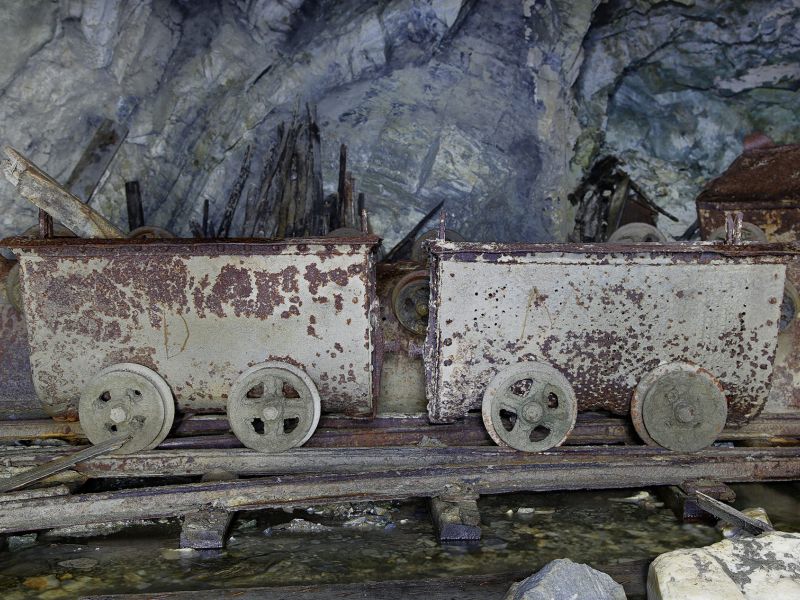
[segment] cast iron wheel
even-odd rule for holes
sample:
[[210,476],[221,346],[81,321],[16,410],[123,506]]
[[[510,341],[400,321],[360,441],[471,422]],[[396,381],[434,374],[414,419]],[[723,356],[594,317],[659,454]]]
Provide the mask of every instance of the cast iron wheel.
[[607,242],[618,243],[663,243],[667,241],[667,237],[656,227],[647,223],[637,222],[623,225],[615,230],[608,238]]
[[174,421],[175,406],[171,390],[167,384],[157,373],[141,365],[130,363],[120,363],[105,368],[92,378],[82,392],[78,408],[80,423],[89,440],[95,445],[119,435],[128,433],[133,436],[115,452],[125,454],[154,448],[166,438]]
[[422,270],[409,273],[397,282],[392,293],[392,306],[395,316],[403,327],[415,334],[423,336],[427,333],[430,294],[429,275],[428,271]]
[[677,362],[661,365],[643,377],[634,391],[631,406],[631,417],[637,433],[645,443],[681,452],[694,452],[706,447],[715,441],[724,427],[727,417],[727,401],[721,386],[712,375],[702,368],[686,363]]
[[254,366],[243,373],[235,383],[229,395],[227,409],[230,426],[237,438],[247,447],[261,452],[279,452],[303,445],[315,431],[321,414],[320,396],[314,383],[304,371],[292,365],[280,362],[266,362]]
[[524,362],[503,369],[492,379],[484,393],[482,405],[483,422],[489,434],[498,445],[509,446],[521,451],[534,452],[543,451],[563,443],[575,425],[577,414],[577,401],[572,387],[564,376],[552,366],[537,362]]

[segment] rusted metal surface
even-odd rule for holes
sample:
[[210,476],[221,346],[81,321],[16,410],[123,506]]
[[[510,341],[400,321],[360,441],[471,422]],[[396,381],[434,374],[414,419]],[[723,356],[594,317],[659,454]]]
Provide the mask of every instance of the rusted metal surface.
[[[770,242],[795,242],[800,240],[800,144],[774,147],[758,148],[746,151],[719,177],[711,181],[699,195],[696,202],[702,237],[706,239],[725,222],[726,214],[733,210],[742,212],[744,221],[760,228]],[[776,414],[785,414],[800,411],[800,330],[795,319],[779,336],[775,362],[773,384],[769,399],[763,411]],[[787,266],[787,279],[796,289],[800,289],[800,264],[794,259]]]
[[426,381],[431,421],[450,422],[481,406],[483,391],[499,369],[520,361],[544,361],[562,371],[576,391],[579,410],[605,409],[618,414],[627,414],[633,390],[644,375],[662,363],[679,361],[700,365],[720,381],[728,400],[728,425],[745,423],[760,412],[769,393],[787,261],[796,253],[792,245],[755,245],[727,246],[716,244],[615,245],[611,244],[551,245],[462,244],[438,241],[433,244],[431,322],[426,343]]
[[11,303],[6,294],[5,278],[14,263],[0,257],[0,411],[6,415],[12,415],[16,418],[33,418],[44,414],[39,407],[31,405],[30,399],[36,397],[31,376],[28,343],[24,318]]
[[248,366],[267,361],[285,361],[306,371],[319,389],[324,410],[355,416],[372,415],[381,357],[377,324],[373,250],[378,240],[373,236],[345,239],[244,240],[212,241],[179,239],[121,240],[26,240],[18,238],[4,241],[20,258],[34,386],[47,411],[54,416],[74,419],[80,391],[92,376],[109,364],[135,362],[153,370],[167,381],[181,410],[222,410],[233,382]]
[[[387,500],[420,497],[447,497],[453,489],[480,495],[513,492],[582,489],[606,489],[679,484],[691,478],[714,477],[723,482],[790,480],[800,477],[800,448],[758,449],[713,448],[694,454],[671,453],[651,448],[562,448],[542,453],[523,453],[495,448],[445,448],[461,459],[471,457],[471,461],[454,466],[442,455],[437,466],[394,468],[393,464],[417,458],[423,462],[431,449],[377,449],[370,451],[386,460],[387,470],[367,473],[307,475],[161,486],[4,503],[0,516],[0,533],[36,530],[121,520],[178,516],[209,506],[228,511],[290,506],[308,506],[340,501]],[[337,450],[337,460],[344,458],[348,451]]]
[[752,149],[741,154],[720,177],[710,181],[699,195],[696,201],[702,236],[706,238],[716,229],[724,224],[726,211],[742,211],[744,220],[760,227],[771,241],[796,241],[800,236],[800,145],[787,145],[777,147]]

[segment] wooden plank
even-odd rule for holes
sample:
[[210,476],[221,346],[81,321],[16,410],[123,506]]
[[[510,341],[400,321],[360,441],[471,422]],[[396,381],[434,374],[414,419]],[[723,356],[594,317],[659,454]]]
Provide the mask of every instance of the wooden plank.
[[98,187],[112,160],[129,132],[127,128],[109,119],[104,119],[96,131],[64,186],[67,190],[85,202],[89,201]]
[[437,536],[440,542],[453,541],[476,541],[481,538],[480,515],[476,498],[445,499],[435,497],[430,499],[431,516],[437,531]]
[[[6,503],[0,514],[0,533],[35,530],[120,520],[163,518],[182,515],[210,505],[228,511],[314,505],[338,502],[444,496],[454,487],[479,495],[526,491],[623,488],[678,484],[690,478],[714,478],[727,482],[800,479],[800,448],[752,449],[716,448],[691,454],[679,454],[653,450],[593,448],[589,451],[561,448],[556,451],[539,454],[507,453],[465,465],[408,468],[366,473],[327,475],[299,475],[142,488]],[[371,449],[382,454],[390,464],[413,449]],[[463,448],[451,450],[467,453],[486,449]]]
[[7,146],[4,150],[8,160],[4,161],[3,168],[6,178],[16,187],[19,194],[43,210],[79,236],[93,238],[124,238],[124,234],[101,215],[65,189],[61,185],[13,148]]
[[224,510],[207,507],[184,515],[180,537],[180,547],[198,549],[219,549],[225,546],[226,536],[233,514]]
[[127,181],[125,184],[126,202],[128,219],[128,226],[130,232],[140,227],[144,226],[144,216],[139,181]]

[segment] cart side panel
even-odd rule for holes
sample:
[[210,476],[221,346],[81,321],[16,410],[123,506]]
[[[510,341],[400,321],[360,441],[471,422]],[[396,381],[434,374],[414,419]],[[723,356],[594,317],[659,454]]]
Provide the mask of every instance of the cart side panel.
[[373,345],[374,277],[370,245],[340,244],[315,247],[298,243],[269,254],[215,253],[209,244],[204,251],[128,251],[118,246],[82,255],[80,249],[28,248],[20,253],[33,376],[37,392],[51,415],[73,418],[81,389],[94,374],[111,363],[134,362],[153,368],[169,383],[181,410],[224,410],[229,389],[241,372],[253,364],[273,360],[285,361],[304,369],[319,387],[324,411],[364,417],[373,413]]
[[436,256],[431,306],[435,331],[429,333],[428,350],[432,362],[427,375],[430,415],[435,422],[451,421],[480,406],[484,389],[500,368],[524,360],[548,362],[560,370],[574,386],[580,410],[604,409],[619,414],[628,414],[632,392],[642,376],[663,362],[683,361],[701,365],[719,379],[729,400],[729,424],[746,422],[762,408],[771,384],[779,315],[786,265],[730,258],[683,254],[678,261],[669,256],[550,252],[517,255],[448,253]]

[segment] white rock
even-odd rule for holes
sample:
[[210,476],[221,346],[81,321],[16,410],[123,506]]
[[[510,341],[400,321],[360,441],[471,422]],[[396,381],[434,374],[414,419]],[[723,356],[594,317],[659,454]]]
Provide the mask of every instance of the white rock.
[[648,576],[648,600],[681,600],[690,598],[694,600],[770,600],[800,598],[800,534],[777,532],[770,532],[754,538],[740,538],[725,540],[705,548],[678,550],[660,555],[651,564]]

